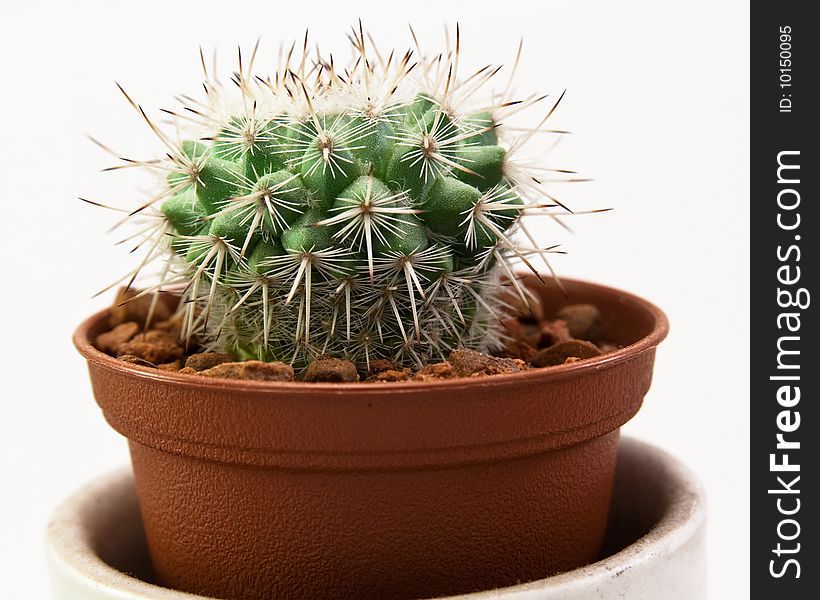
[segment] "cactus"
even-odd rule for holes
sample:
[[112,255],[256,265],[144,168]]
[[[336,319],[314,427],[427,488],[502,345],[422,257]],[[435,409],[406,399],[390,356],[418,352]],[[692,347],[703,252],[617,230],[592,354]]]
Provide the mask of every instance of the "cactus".
[[[499,324],[507,313],[510,297],[529,303],[531,294],[518,282],[515,265],[520,262],[535,273],[534,258],[540,258],[551,272],[547,255],[560,250],[537,246],[522,217],[541,213],[557,221],[568,212],[545,188],[544,174],[568,181],[572,175],[519,159],[522,146],[542,129],[558,104],[536,95],[522,101],[484,93],[501,69],[489,66],[462,77],[459,66],[461,39],[457,28],[452,50],[428,58],[418,47],[400,56],[379,51],[359,25],[350,36],[356,56],[349,68],[339,70],[332,56],[310,55],[306,34],[302,54],[292,48],[271,79],[253,74],[258,45],[232,76],[232,90],[221,85],[203,59],[205,100],[181,97],[182,110],[167,110],[180,131],[191,128],[193,135],[174,137],[149,119],[143,109],[126,96],[163,143],[165,156],[158,160],[125,162],[164,174],[161,189],[128,216],[150,220],[139,243],[148,250],[140,266],[128,275],[131,282],[143,266],[157,259],[163,266],[159,281],[142,293],[153,293],[181,284],[183,335],[208,348],[264,361],[283,360],[299,368],[321,354],[351,359],[365,369],[374,358],[388,358],[403,366],[417,366],[445,357],[454,347],[488,351],[500,342]],[[523,109],[549,104],[546,117],[532,130],[506,129],[502,121]]]

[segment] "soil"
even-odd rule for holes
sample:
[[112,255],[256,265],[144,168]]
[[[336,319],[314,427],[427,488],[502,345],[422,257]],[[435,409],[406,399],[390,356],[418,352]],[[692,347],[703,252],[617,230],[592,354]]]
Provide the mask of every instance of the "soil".
[[[426,381],[466,377],[484,377],[577,362],[617,349],[604,336],[605,328],[598,308],[590,304],[572,304],[562,307],[553,319],[544,317],[541,310],[523,309],[520,316],[506,320],[503,324],[503,347],[493,355],[469,350],[453,350],[446,361],[429,364],[417,370],[399,367],[388,359],[374,359],[364,372],[352,362],[331,356],[320,356],[309,365],[298,379],[305,382],[359,382],[377,384],[383,382]],[[98,349],[127,363],[171,372],[208,377],[266,381],[296,381],[297,377],[290,365],[280,362],[238,361],[230,354],[199,351],[199,347],[186,350],[180,339],[180,322],[173,315],[174,299],[164,298],[153,304],[153,311],[149,319],[152,303],[150,296],[138,296],[138,292],[120,290],[109,315],[110,330],[97,336],[95,344]]]

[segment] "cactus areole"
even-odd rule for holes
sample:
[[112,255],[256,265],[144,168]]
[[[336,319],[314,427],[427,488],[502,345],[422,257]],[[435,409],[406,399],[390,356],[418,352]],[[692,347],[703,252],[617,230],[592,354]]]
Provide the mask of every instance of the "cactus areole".
[[[515,267],[548,268],[547,255],[556,249],[539,246],[524,222],[529,215],[546,215],[556,222],[568,212],[547,189],[547,184],[572,180],[571,173],[523,156],[529,140],[563,133],[544,129],[561,97],[510,95],[515,68],[487,67],[463,73],[459,63],[461,41],[458,30],[447,53],[428,56],[417,47],[402,54],[379,51],[359,28],[351,34],[355,57],[347,68],[339,67],[333,55],[310,54],[307,43],[288,52],[272,77],[257,74],[258,49],[243,57],[227,85],[220,82],[203,57],[205,98],[179,97],[182,108],[164,111],[177,123],[168,132],[126,96],[162,142],[162,157],[152,160],[125,159],[123,166],[137,166],[162,175],[159,189],[126,218],[147,222],[138,235],[147,255],[126,278],[133,281],[147,263],[160,263],[160,273],[146,294],[183,285],[183,335],[209,349],[260,360],[282,360],[300,369],[318,355],[334,355],[365,366],[375,358],[389,358],[400,366],[417,367],[446,357],[452,349],[493,350],[510,293],[529,303],[530,295],[516,280]],[[526,109],[540,111],[529,129],[504,124]]]

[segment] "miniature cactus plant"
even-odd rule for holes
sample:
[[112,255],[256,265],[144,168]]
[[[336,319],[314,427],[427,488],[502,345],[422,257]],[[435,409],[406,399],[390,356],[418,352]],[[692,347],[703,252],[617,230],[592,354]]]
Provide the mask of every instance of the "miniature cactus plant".
[[[449,50],[429,57],[416,46],[402,55],[381,53],[360,25],[350,35],[355,59],[342,70],[332,57],[309,52],[307,34],[301,50],[291,46],[273,77],[261,77],[253,72],[259,45],[231,77],[231,86],[223,86],[203,59],[205,98],[180,97],[182,109],[165,111],[175,122],[175,135],[161,128],[125,94],[164,145],[164,157],[146,161],[125,160],[124,166],[138,166],[163,175],[160,190],[127,216],[148,221],[139,234],[140,246],[148,249],[138,268],[126,275],[130,285],[145,265],[156,260],[163,266],[158,282],[144,290],[146,294],[181,286],[182,336],[205,347],[247,358],[285,361],[299,368],[320,354],[344,357],[366,367],[374,358],[388,358],[403,366],[418,366],[444,357],[455,347],[486,351],[500,343],[499,323],[506,316],[510,297],[530,302],[529,292],[517,281],[516,263],[535,271],[534,258],[540,258],[551,272],[547,256],[558,248],[538,246],[523,217],[542,213],[556,220],[570,212],[545,189],[544,173],[554,180],[572,180],[573,174],[520,158],[522,148],[544,125],[559,103],[544,96],[509,99],[510,83],[501,94],[484,93],[502,69],[489,66],[461,76],[459,28]],[[546,114],[532,130],[505,128],[504,120],[523,109],[544,105]]]

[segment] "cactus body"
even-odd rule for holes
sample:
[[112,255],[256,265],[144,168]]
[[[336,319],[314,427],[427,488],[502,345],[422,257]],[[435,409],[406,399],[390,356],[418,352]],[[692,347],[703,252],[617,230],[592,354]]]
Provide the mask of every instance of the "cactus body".
[[[545,197],[523,198],[539,186],[510,162],[511,146],[496,130],[507,103],[494,101],[475,109],[458,105],[461,91],[480,87],[486,69],[459,79],[457,56],[447,55],[447,61],[417,57],[421,66],[413,65],[409,51],[401,61],[368,56],[364,35],[353,35],[360,59],[342,76],[331,63],[310,74],[286,63],[273,79],[255,78],[241,70],[234,76],[243,97],[240,109],[225,110],[218,100],[219,85],[209,78],[207,104],[202,132],[176,143],[157,208],[168,242],[160,245],[174,281],[185,278],[184,333],[217,350],[265,360],[285,360],[300,368],[318,355],[330,354],[355,360],[362,368],[375,358],[388,358],[403,366],[419,366],[461,347],[486,351],[499,341],[498,324],[505,315],[500,280],[512,276],[511,263],[547,253],[529,243],[520,246],[511,240],[523,230],[522,212],[536,209]],[[525,294],[513,281],[508,283],[525,300]]]

